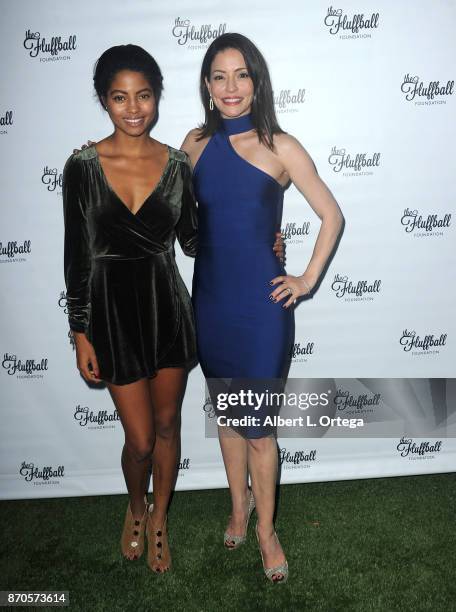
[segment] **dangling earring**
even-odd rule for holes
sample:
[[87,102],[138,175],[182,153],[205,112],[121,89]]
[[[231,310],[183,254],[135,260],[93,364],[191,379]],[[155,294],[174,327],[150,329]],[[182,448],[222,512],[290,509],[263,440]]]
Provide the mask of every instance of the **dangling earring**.
[[210,111],[213,111],[214,107],[214,105],[212,97],[210,95],[209,105]]

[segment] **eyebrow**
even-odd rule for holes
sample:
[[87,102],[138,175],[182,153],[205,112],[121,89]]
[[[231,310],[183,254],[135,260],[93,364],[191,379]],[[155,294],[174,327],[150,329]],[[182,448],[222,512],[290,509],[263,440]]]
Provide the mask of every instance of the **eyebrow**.
[[[117,93],[128,94],[128,92],[123,90],[117,89],[115,89],[110,92],[111,96],[113,93]],[[135,93],[138,94],[144,92],[150,92],[153,90],[150,88],[144,88],[140,90]]]
[[[214,72],[219,72],[226,73],[226,71],[219,69],[215,69],[211,71]],[[238,68],[234,70],[236,72],[242,70],[247,70],[246,66],[241,68]]]

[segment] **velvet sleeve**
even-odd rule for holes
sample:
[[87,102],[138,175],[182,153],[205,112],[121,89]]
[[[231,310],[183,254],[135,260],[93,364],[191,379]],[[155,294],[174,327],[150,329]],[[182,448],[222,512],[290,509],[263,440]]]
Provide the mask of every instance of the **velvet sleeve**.
[[190,163],[188,158],[181,164],[182,170],[182,182],[183,180],[182,194],[181,215],[176,225],[175,230],[176,235],[183,252],[188,256],[195,257],[197,249],[197,234],[198,232],[197,207],[193,189],[192,178],[192,173]]
[[65,233],[64,238],[64,270],[67,293],[67,307],[70,330],[78,332],[86,332],[88,327],[90,312],[90,289],[89,284],[91,268],[91,256],[85,203],[83,195],[83,161],[73,155],[68,159],[63,172],[63,206]]

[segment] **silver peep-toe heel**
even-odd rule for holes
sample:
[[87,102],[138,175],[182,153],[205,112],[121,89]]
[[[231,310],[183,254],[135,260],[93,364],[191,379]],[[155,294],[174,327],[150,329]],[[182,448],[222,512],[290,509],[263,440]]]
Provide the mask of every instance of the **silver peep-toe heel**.
[[255,507],[255,502],[253,494],[251,490],[249,490],[250,495],[248,505],[248,514],[247,516],[244,535],[240,536],[232,535],[225,531],[224,536],[224,545],[226,549],[230,550],[234,550],[246,542],[247,532],[248,525],[250,517]]
[[[286,560],[284,564],[271,568],[266,568],[264,564],[263,553],[260,544],[258,533],[258,524],[256,524],[255,529],[257,539],[262,561],[263,569],[266,576],[273,584],[283,584],[288,580],[289,572],[288,564]],[[274,580],[272,576],[279,574],[283,577]],[[278,542],[277,533],[274,530],[274,535]]]

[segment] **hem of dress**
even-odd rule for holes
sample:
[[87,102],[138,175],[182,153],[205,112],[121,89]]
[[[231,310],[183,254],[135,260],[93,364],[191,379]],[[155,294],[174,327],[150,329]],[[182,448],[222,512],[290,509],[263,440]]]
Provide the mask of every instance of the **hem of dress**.
[[103,378],[101,376],[101,381],[121,386],[135,382],[145,378],[154,378],[157,374],[159,370],[166,368],[181,368],[189,370],[198,365],[198,360],[195,358],[183,362],[173,363],[165,363],[161,364],[154,369],[145,373],[138,374],[127,379],[123,379],[119,380]]

